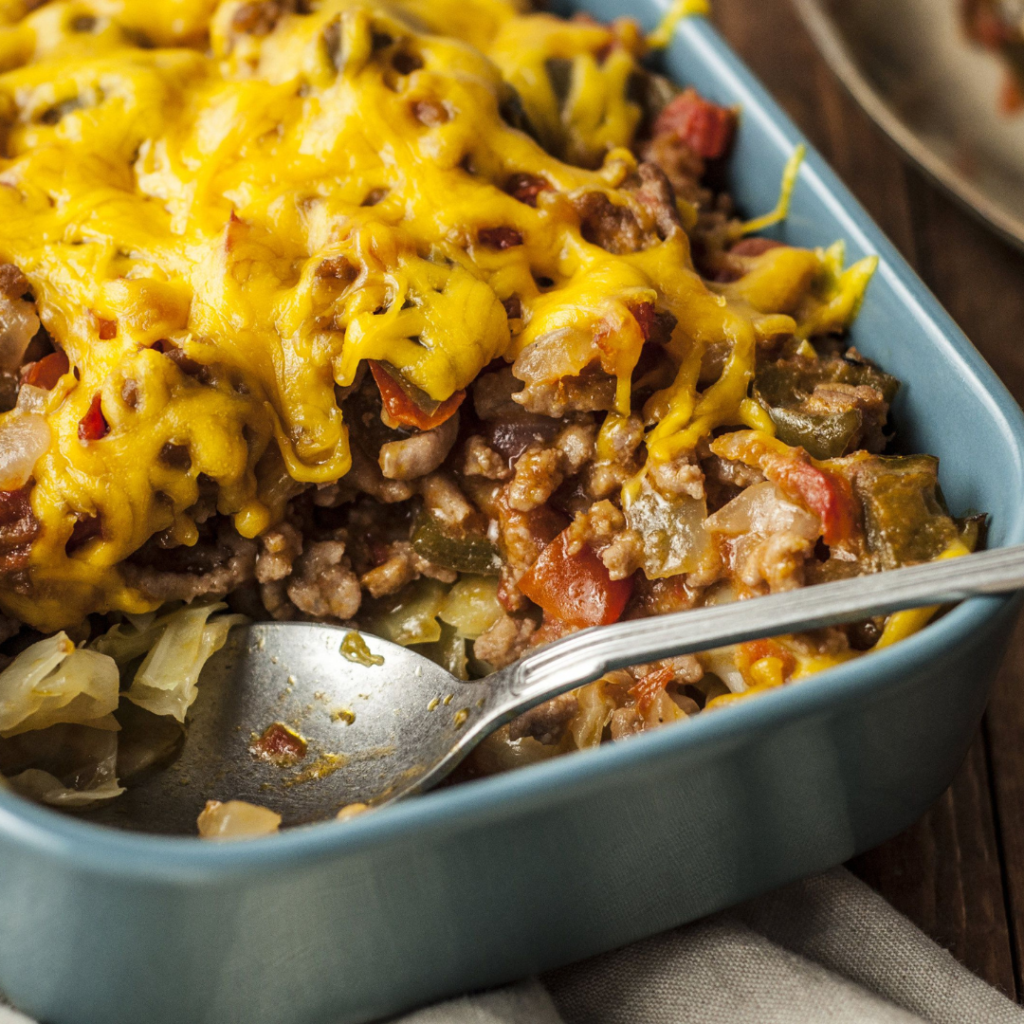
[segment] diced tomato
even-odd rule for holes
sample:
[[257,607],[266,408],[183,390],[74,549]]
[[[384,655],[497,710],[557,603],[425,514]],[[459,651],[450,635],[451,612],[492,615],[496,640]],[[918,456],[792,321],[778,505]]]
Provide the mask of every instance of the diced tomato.
[[267,761],[282,766],[288,766],[296,764],[306,756],[307,750],[306,740],[281,722],[276,722],[266,728],[262,734],[251,743],[249,750],[254,758]]
[[726,153],[732,140],[736,122],[735,112],[704,99],[691,87],[671,100],[660,113],[655,123],[654,135],[672,134],[705,159],[718,159]]
[[532,207],[537,207],[537,196],[544,191],[549,191],[553,188],[546,179],[526,173],[513,175],[506,185],[505,191],[519,201]]
[[792,498],[817,515],[822,521],[822,539],[829,546],[848,540],[852,536],[856,526],[854,499],[848,481],[834,474],[811,465],[801,448],[802,458],[785,458],[772,454],[763,459],[761,468],[767,478],[775,483]]
[[430,402],[428,396],[424,396],[426,402],[422,406],[416,403],[409,390],[398,381],[394,374],[377,361],[370,360],[369,365],[380,392],[384,407],[390,417],[394,422],[424,430],[430,430],[442,424],[454,414],[465,399],[465,390],[459,391],[446,400],[439,403]]
[[522,245],[523,241],[522,234],[514,228],[506,226],[483,228],[478,231],[478,239],[481,245],[500,250],[505,250]]
[[24,378],[24,384],[51,391],[58,381],[69,370],[69,361],[64,351],[56,351],[31,364]]
[[95,394],[88,411],[79,423],[78,432],[79,439],[84,442],[96,441],[104,437],[109,432],[109,427],[102,413],[101,400],[101,394]]
[[641,716],[645,715],[659,695],[674,679],[674,671],[666,666],[645,674],[629,691],[636,701],[638,711]]
[[520,591],[550,615],[579,628],[614,623],[620,618],[632,591],[632,579],[612,580],[606,567],[587,544],[573,554],[569,554],[569,538],[564,530],[543,551],[518,584]]

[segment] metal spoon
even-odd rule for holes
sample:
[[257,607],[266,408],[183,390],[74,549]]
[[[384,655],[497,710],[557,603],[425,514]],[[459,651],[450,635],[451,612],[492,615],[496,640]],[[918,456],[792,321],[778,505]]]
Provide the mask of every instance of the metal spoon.
[[[462,682],[414,650],[362,633],[367,649],[381,664],[363,665],[341,654],[345,628],[305,623],[262,623],[234,629],[227,644],[204,668],[183,749],[175,763],[134,785],[95,817],[128,828],[195,835],[195,820],[207,799],[240,799],[275,809],[289,825],[322,820],[353,803],[385,804],[439,783],[487,734],[538,703],[593,680],[614,669],[754,639],[821,627],[913,607],[953,603],[973,595],[1001,593],[1024,588],[1024,545],[820,585],[753,600],[587,629],[533,651],[516,663],[480,681]],[[275,722],[285,723],[308,742],[308,752],[298,763],[284,768],[255,758],[250,750],[254,738]]]

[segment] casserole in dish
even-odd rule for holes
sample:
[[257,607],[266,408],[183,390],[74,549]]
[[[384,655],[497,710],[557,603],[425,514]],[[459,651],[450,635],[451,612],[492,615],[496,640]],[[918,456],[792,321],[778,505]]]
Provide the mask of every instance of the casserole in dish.
[[[962,606],[917,638],[802,685],[630,744],[441,793],[346,826],[301,832],[246,849],[196,849],[194,844],[117,836],[2,798],[0,983],[28,1009],[48,1019],[255,1020],[366,1019],[460,987],[491,983],[620,943],[838,860],[901,826],[940,791],[958,762],[985,700],[985,688],[1012,610],[1010,601],[983,601]],[[810,246],[846,238],[853,258],[880,253],[880,271],[854,331],[854,342],[907,383],[894,408],[909,448],[939,453],[950,507],[990,511],[994,544],[1020,540],[1020,420],[1008,396],[813,155],[802,172],[783,239]],[[796,137],[773,106],[750,84],[705,24],[686,23],[666,56],[669,68],[713,100],[744,109],[730,188],[745,209],[767,209]],[[973,426],[970,442],[944,412],[953,403]]]

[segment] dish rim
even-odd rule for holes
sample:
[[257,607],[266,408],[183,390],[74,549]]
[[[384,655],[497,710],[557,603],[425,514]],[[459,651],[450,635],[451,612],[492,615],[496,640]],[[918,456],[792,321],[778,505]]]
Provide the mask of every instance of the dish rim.
[[[821,672],[795,686],[782,687],[731,707],[726,714],[697,716],[691,721],[642,736],[430,793],[354,819],[294,828],[273,836],[234,843],[203,842],[197,838],[130,833],[72,817],[0,789],[0,841],[11,842],[77,870],[121,878],[126,883],[203,884],[270,873],[284,865],[311,865],[443,829],[446,833],[560,799],[570,785],[578,793],[600,786],[604,780],[684,752],[691,756],[726,739],[778,728],[831,707],[856,701],[888,685],[889,680],[962,643],[1013,596],[969,599],[922,631],[889,648]],[[706,18],[687,18],[677,27],[673,43],[683,38],[705,61],[742,109],[742,118],[759,121],[772,145],[787,155],[801,142],[808,150],[797,181],[813,190],[842,227],[845,239],[880,257],[878,271],[901,304],[912,312],[939,355],[969,380],[1007,444],[1018,455],[1017,490],[1024,493],[1024,414],[990,367],[845,186]],[[1003,545],[1024,542],[1024,502],[1007,521]]]
[[1024,218],[1016,216],[1003,205],[972,184],[949,163],[923,142],[913,130],[892,108],[862,73],[837,25],[818,0],[791,0],[802,22],[828,65],[857,102],[890,139],[929,177],[947,191],[971,213],[985,222],[1007,242],[1018,249],[1024,249]]

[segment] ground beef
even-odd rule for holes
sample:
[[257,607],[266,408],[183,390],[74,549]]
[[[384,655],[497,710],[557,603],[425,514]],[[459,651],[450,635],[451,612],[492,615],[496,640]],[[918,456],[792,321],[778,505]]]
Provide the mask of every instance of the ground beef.
[[[255,577],[257,543],[241,537],[225,524],[219,531],[216,544],[198,545],[192,549],[172,548],[160,558],[152,547],[140,549],[131,560],[121,563],[120,572],[126,585],[137,590],[150,600],[163,602],[172,601],[190,602],[198,598],[221,598]],[[173,571],[163,568],[170,558],[182,565],[186,554],[195,571]]]
[[528,512],[545,504],[564,479],[564,455],[557,449],[542,449],[534,448],[523,454],[516,464],[514,477],[506,488],[509,506],[519,511]]
[[303,552],[303,539],[301,533],[293,526],[286,522],[263,533],[258,540],[259,546],[255,569],[256,580],[260,583],[267,583],[282,580],[291,574],[294,561]]
[[643,160],[658,167],[665,175],[677,196],[692,204],[705,206],[710,202],[711,193],[700,184],[704,171],[704,161],[698,154],[672,132],[665,132],[654,136],[640,148],[640,154]]
[[281,17],[295,7],[295,3],[287,0],[250,0],[236,7],[231,22],[231,29],[235,33],[260,37],[270,34],[276,26]]
[[449,528],[461,528],[477,512],[454,481],[447,475],[436,473],[428,476],[421,481],[420,490],[424,500],[424,505],[427,510]]
[[734,569],[738,577],[750,587],[756,587],[763,581],[773,593],[794,589],[803,585],[805,560],[813,553],[814,544],[803,536],[787,531],[783,531],[772,535],[745,549],[742,556],[736,562]]
[[738,461],[727,460],[711,453],[704,442],[700,447],[700,464],[705,476],[704,482],[709,511],[716,511],[738,495],[745,488],[764,481],[765,477],[760,470]]
[[643,540],[637,532],[626,528],[624,514],[607,499],[596,503],[586,510],[577,513],[568,530],[568,552],[574,554],[587,544],[601,558],[613,580],[628,578],[641,566],[643,552]]
[[497,670],[517,660],[527,649],[531,637],[536,630],[536,624],[529,618],[516,618],[504,613],[490,628],[473,642],[474,656]]
[[704,675],[703,669],[695,655],[683,655],[659,660],[651,663],[634,666],[631,670],[632,674],[638,679],[652,672],[665,668],[671,669],[673,673],[673,682],[679,684],[695,684],[701,681]]
[[337,500],[343,500],[357,492],[364,492],[383,504],[395,503],[408,500],[415,493],[412,485],[404,480],[390,480],[385,478],[378,463],[369,458],[354,444],[351,448],[352,465],[348,473],[335,485]]
[[514,419],[520,416],[522,409],[513,399],[513,395],[521,389],[521,384],[514,376],[510,366],[500,370],[480,375],[471,386],[471,391],[474,409],[478,417],[485,421]]
[[638,166],[635,182],[627,183],[624,187],[632,190],[637,201],[653,220],[660,238],[664,239],[682,230],[673,187],[665,172],[654,163],[646,162]]
[[611,411],[615,406],[616,379],[603,371],[598,364],[594,363],[585,368],[578,376],[564,377],[553,380],[527,380],[524,387],[514,398],[523,408],[531,412],[554,418],[561,418],[572,412]]
[[434,564],[417,553],[410,543],[403,541],[390,544],[388,556],[381,564],[363,574],[360,578],[360,584],[375,598],[389,595],[395,593],[408,583],[423,575],[447,583],[454,583],[458,577],[457,572]]
[[415,434],[411,437],[386,443],[381,447],[378,460],[383,477],[389,480],[407,481],[417,479],[435,471],[444,462],[456,441],[459,428],[459,414],[455,413],[441,425],[431,430]]
[[636,252],[658,240],[654,235],[643,231],[633,210],[628,206],[613,202],[604,192],[585,192],[572,201],[579,217],[581,234],[585,240],[607,251],[618,255]]
[[667,497],[676,497],[687,496],[698,500],[705,498],[704,481],[704,474],[693,452],[681,452],[668,461],[650,461],[649,466],[649,479],[661,494]]
[[468,477],[482,477],[489,480],[500,481],[507,480],[513,472],[507,461],[501,454],[490,447],[485,439],[478,435],[472,435],[467,439],[462,455],[459,473]]
[[533,708],[511,721],[509,737],[513,741],[528,737],[535,739],[544,745],[553,745],[560,742],[569,723],[579,710],[579,703],[575,693],[570,692],[551,699]]
[[362,597],[359,581],[345,557],[345,544],[337,539],[313,542],[295,561],[291,573],[283,579],[263,584],[261,590],[265,606],[274,618],[286,620],[300,616],[320,621],[349,620],[358,612]]

